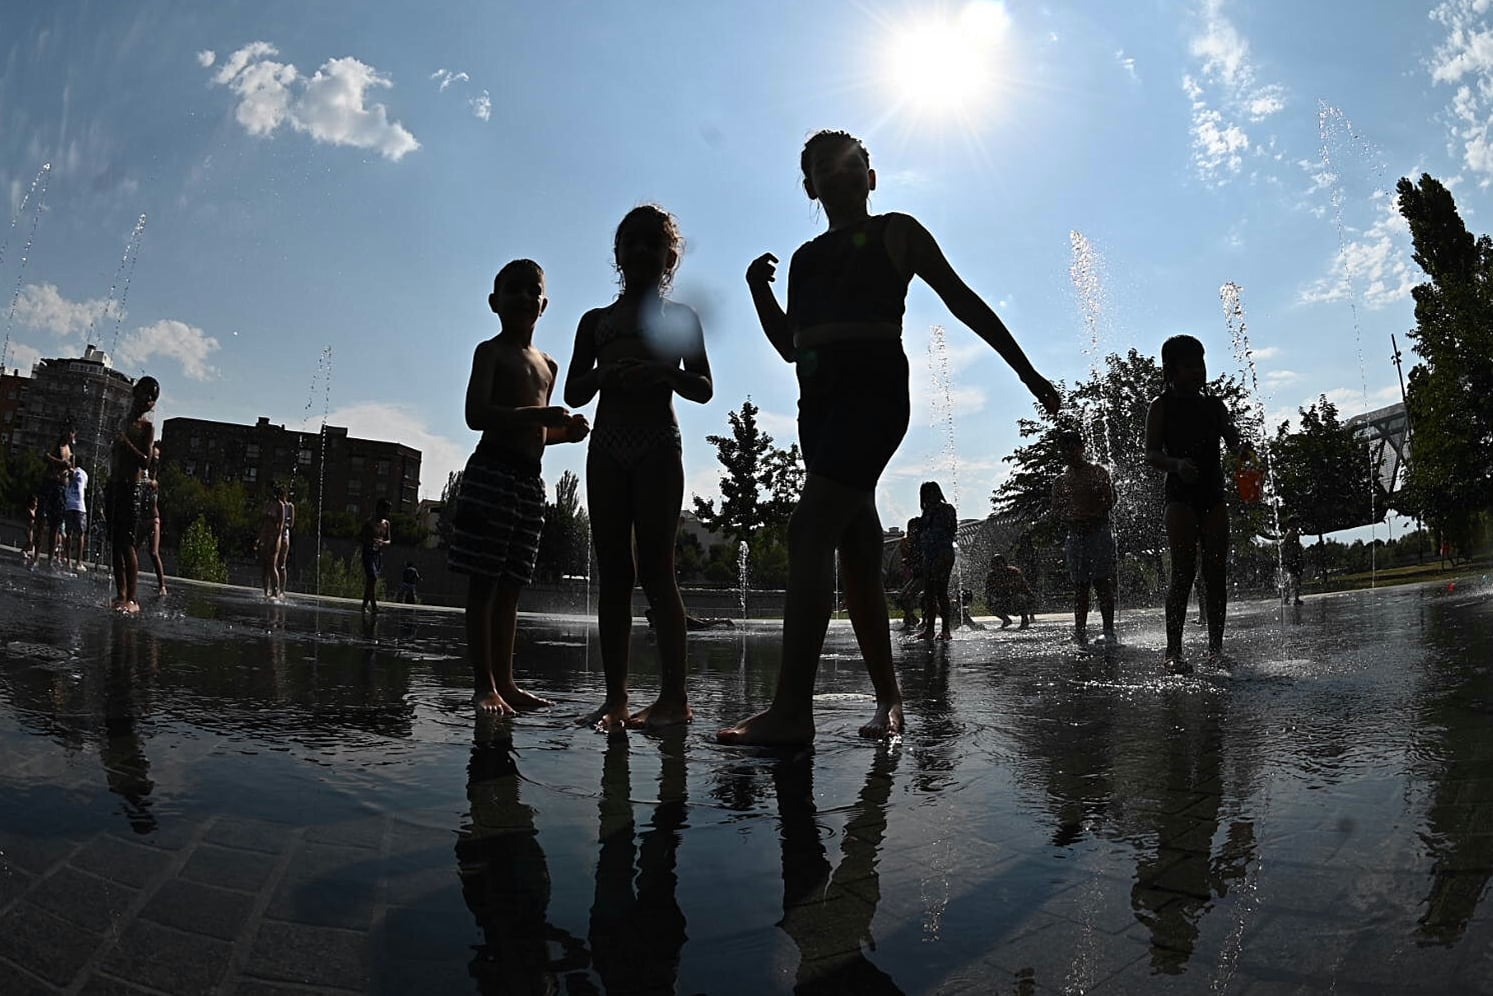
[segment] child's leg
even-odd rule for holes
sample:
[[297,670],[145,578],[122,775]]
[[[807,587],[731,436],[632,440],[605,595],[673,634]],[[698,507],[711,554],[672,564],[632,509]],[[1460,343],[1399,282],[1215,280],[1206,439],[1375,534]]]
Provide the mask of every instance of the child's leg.
[[[948,639],[951,635],[952,609],[949,588],[953,567],[953,556],[951,552],[942,558],[932,579],[935,589],[935,598],[938,611],[942,618],[941,638]],[[933,628],[933,623],[930,617],[928,624],[929,633]]]
[[875,692],[877,708],[871,721],[859,728],[862,736],[877,738],[901,733],[904,725],[901,697],[891,657],[890,624],[882,581],[882,557],[883,531],[873,502],[867,502],[860,515],[849,524],[841,538],[838,550],[848,613]]
[[[636,579],[633,539],[634,510],[629,475],[608,458],[598,454],[587,458],[588,509],[598,577],[598,638],[606,685],[605,699],[601,706],[579,718],[576,724],[597,727],[607,732],[624,729],[628,716],[628,678],[633,589]],[[656,616],[661,607],[654,606]]]
[[819,659],[833,604],[834,556],[838,543],[849,524],[869,508],[874,514],[874,493],[862,491],[810,472],[788,528],[789,576],[784,610],[783,655],[774,700],[770,708],[716,734],[721,742],[760,745],[791,745],[811,742],[814,735],[812,697]]
[[1081,642],[1086,641],[1086,626],[1090,605],[1089,592],[1090,582],[1085,577],[1082,581],[1074,578],[1075,588],[1074,617],[1075,622],[1074,637]]
[[496,689],[503,701],[514,710],[540,708],[554,705],[552,701],[519,688],[516,684],[513,669],[517,622],[517,608],[522,588],[518,583],[506,579],[495,582],[496,591],[492,600],[490,628],[491,640],[490,650],[491,672]]
[[1182,633],[1186,618],[1188,600],[1196,572],[1196,553],[1198,541],[1198,526],[1196,514],[1186,503],[1174,501],[1167,504],[1164,515],[1171,561],[1171,573],[1166,604],[1166,637],[1168,658],[1180,658],[1182,653]]
[[632,476],[634,520],[638,577],[653,609],[660,664],[660,688],[656,702],[630,717],[628,725],[655,728],[691,721],[693,714],[687,702],[686,677],[686,618],[675,570],[675,546],[684,491],[684,471],[677,452],[662,449],[656,457],[646,460]]
[[124,576],[125,580],[123,598],[127,611],[138,611],[137,589],[138,573],[138,552],[133,542],[126,545],[124,552]]
[[1107,637],[1114,633],[1117,583],[1114,575],[1106,578],[1095,580],[1094,585],[1098,598],[1104,632]]
[[1202,552],[1202,568],[1206,601],[1210,652],[1221,652],[1227,609],[1227,572],[1228,526],[1227,507],[1221,499],[1205,515],[1200,525]]
[[499,693],[495,667],[495,641],[494,624],[497,613],[497,600],[498,586],[496,580],[472,575],[469,580],[465,620],[468,659],[472,669],[474,684],[473,703],[480,711],[511,715],[515,711]]
[[163,562],[160,553],[160,519],[155,519],[153,526],[150,554],[157,579],[158,593],[164,595],[166,591]]

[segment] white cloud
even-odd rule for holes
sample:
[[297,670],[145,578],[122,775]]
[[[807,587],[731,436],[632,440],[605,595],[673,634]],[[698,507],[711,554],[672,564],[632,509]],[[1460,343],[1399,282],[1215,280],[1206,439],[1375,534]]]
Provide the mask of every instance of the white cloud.
[[430,79],[439,81],[439,91],[443,92],[455,82],[466,82],[471,79],[466,72],[459,72],[453,73],[443,68],[431,74]]
[[1263,378],[1266,388],[1273,391],[1300,379],[1300,374],[1290,370],[1275,370],[1266,372]]
[[1448,0],[1432,10],[1428,16],[1446,29],[1446,37],[1431,58],[1429,66],[1433,83],[1450,85],[1456,88],[1448,108],[1450,112],[1449,139],[1453,147],[1460,145],[1464,166],[1480,176],[1480,186],[1493,184],[1493,26],[1488,17],[1490,6],[1488,0]]
[[1399,212],[1396,198],[1384,197],[1380,199],[1382,214],[1359,238],[1349,239],[1345,230],[1345,241],[1329,268],[1329,272],[1302,289],[1299,296],[1300,303],[1319,303],[1349,300],[1359,295],[1369,308],[1378,309],[1407,298],[1418,281],[1411,256],[1408,224]]
[[1280,353],[1280,348],[1271,346],[1269,347],[1258,347],[1251,350],[1253,357],[1257,360],[1266,360],[1274,358]]
[[[430,430],[424,417],[410,406],[364,400],[329,411],[326,417],[327,424],[346,427],[353,437],[392,441],[421,451],[421,498],[438,498],[451,472],[463,469],[470,451],[470,445],[453,441]],[[300,431],[311,431],[319,428],[320,418],[302,423]],[[556,470],[552,480],[547,466],[546,483],[551,487],[560,474]]]
[[29,374],[31,367],[44,356],[43,351],[22,343],[12,341],[10,348],[10,353],[6,358],[7,368]]
[[[1351,417],[1381,408],[1402,401],[1398,384],[1392,384],[1366,393],[1362,387],[1348,388],[1336,388],[1323,392],[1337,409],[1340,420],[1345,421]],[[1315,397],[1302,402],[1303,407],[1309,406]]]
[[1242,172],[1245,153],[1259,148],[1243,125],[1257,124],[1282,111],[1286,105],[1286,91],[1276,83],[1258,84],[1248,42],[1222,13],[1223,0],[1203,0],[1201,29],[1189,41],[1189,53],[1197,63],[1196,71],[1185,74],[1180,85],[1190,100],[1194,169],[1203,181],[1218,184]]
[[1116,61],[1132,80],[1139,80],[1135,58],[1127,56],[1123,50],[1118,50],[1115,54]]
[[214,63],[216,59],[216,53],[210,49],[206,49],[198,52],[196,56],[199,66],[204,68],[211,67]]
[[199,381],[216,379],[218,371],[207,363],[209,356],[221,347],[217,340],[204,334],[202,330],[178,320],[164,319],[130,332],[121,341],[117,350],[119,359],[123,365],[143,368],[151,358],[160,357],[177,360],[185,377]]
[[95,299],[73,302],[63,297],[55,285],[47,284],[28,284],[22,288],[14,304],[15,320],[22,326],[50,332],[63,337],[85,333],[102,321],[122,318],[123,314],[117,301]]
[[330,58],[312,77],[303,77],[294,65],[270,60],[279,51],[267,42],[254,42],[234,52],[212,77],[214,84],[225,85],[240,98],[234,116],[250,135],[267,136],[285,124],[319,142],[373,150],[395,162],[421,145],[400,123],[389,121],[387,108],[381,103],[367,104],[368,91],[374,87],[393,88],[390,79],[354,57]]
[[491,116],[491,100],[489,91],[484,89],[481,95],[470,99],[468,103],[474,116],[483,121],[488,121]]

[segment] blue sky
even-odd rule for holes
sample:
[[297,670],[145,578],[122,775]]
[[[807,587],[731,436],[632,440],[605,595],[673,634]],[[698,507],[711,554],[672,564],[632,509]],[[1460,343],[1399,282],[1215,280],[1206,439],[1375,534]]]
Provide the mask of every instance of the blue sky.
[[[1468,225],[1481,232],[1493,169],[1493,22],[1480,0],[1419,3],[1394,0],[976,3],[368,3],[8,3],[0,17],[0,191],[5,206],[0,282],[10,367],[100,344],[124,371],[162,380],[161,415],[296,424],[328,416],[357,435],[396,439],[425,451],[422,492],[433,497],[475,444],[461,408],[473,345],[497,330],[484,300],[494,271],[507,259],[530,255],[547,268],[551,304],[536,338],[565,367],[580,313],[612,299],[611,233],[629,207],[654,200],[677,214],[688,243],[674,294],[701,311],[717,384],[709,406],[678,402],[691,492],[714,496],[718,467],[705,440],[749,394],[780,445],[794,441],[795,380],[757,328],[742,273],[761,251],[786,258],[824,224],[799,187],[798,149],[815,128],[842,127],[865,137],[880,178],[872,209],[908,211],[925,222],[962,276],[998,310],[1042,373],[1072,382],[1085,376],[1094,350],[1072,271],[1075,231],[1091,246],[1100,350],[1156,352],[1166,335],[1189,330],[1205,341],[1212,370],[1237,369],[1218,292],[1225,281],[1239,284],[1271,423],[1325,392],[1348,415],[1399,400],[1388,337],[1414,326],[1409,290],[1420,277],[1391,194],[1398,177],[1428,171],[1452,186]],[[931,325],[946,325],[961,515],[983,515],[1031,400],[1008,368],[919,284],[910,296],[904,336],[913,367],[914,423],[877,496],[888,526],[915,513],[918,482],[952,477],[928,347]],[[583,446],[551,449],[545,478],[583,469]],[[329,403],[317,359],[332,348]]]

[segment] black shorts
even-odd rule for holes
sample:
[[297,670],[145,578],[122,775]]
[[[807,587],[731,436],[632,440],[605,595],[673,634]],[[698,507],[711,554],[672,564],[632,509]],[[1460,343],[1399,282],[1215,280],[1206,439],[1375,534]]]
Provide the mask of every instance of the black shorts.
[[861,490],[872,491],[907,431],[910,415],[908,362],[899,340],[841,343],[798,351],[796,363],[800,392],[798,427],[806,471]]

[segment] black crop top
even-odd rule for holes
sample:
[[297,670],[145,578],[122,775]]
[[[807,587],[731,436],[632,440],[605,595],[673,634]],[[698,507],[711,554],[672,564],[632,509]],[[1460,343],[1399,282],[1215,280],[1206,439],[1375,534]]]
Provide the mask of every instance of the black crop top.
[[875,215],[854,226],[827,232],[799,247],[792,257],[789,274],[787,314],[795,330],[833,323],[901,324],[910,277],[899,273],[885,247],[885,233],[890,215]]

